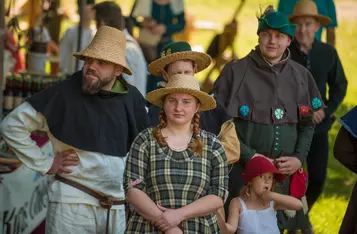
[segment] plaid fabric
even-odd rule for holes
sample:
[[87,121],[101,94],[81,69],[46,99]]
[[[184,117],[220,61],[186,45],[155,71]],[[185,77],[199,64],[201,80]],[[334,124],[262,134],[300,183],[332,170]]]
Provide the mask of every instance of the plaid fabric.
[[[152,134],[152,127],[140,133],[134,141],[128,155],[126,170],[124,174],[124,180],[125,192],[130,188],[134,187],[143,191],[156,203],[160,203],[163,207],[175,209],[185,206],[206,195],[216,195],[225,201],[228,191],[228,176],[226,156],[222,146],[213,134],[201,131],[200,136],[204,144],[204,148],[201,156],[197,157],[188,149],[180,152],[174,151],[167,146],[163,147],[158,144]],[[213,212],[212,214],[204,217],[190,219],[183,221],[184,233],[220,233],[216,216]],[[132,214],[129,218],[126,233],[162,233],[148,221],[143,219],[134,209]]]

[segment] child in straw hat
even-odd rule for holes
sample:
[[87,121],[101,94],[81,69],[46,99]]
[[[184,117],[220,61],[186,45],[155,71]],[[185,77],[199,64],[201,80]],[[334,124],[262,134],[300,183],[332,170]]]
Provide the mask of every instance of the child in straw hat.
[[280,233],[277,222],[276,213],[276,209],[285,210],[283,209],[298,210],[302,208],[302,202],[294,197],[277,193],[274,192],[275,183],[280,182],[286,178],[274,165],[274,164],[264,157],[258,156],[248,161],[245,168],[245,171],[242,175],[245,185],[241,191],[241,196],[233,199],[230,204],[228,221],[225,225],[223,220],[220,216],[219,218],[222,234],[234,233],[238,230],[238,234],[278,234]]
[[133,143],[128,155],[127,165],[124,180],[127,199],[134,208],[128,222],[127,233],[148,233],[220,233],[214,212],[222,206],[228,194],[228,173],[226,157],[222,146],[215,135],[200,129],[199,118],[199,112],[210,110],[216,107],[216,103],[214,99],[204,92],[200,91],[199,82],[192,76],[179,74],[169,77],[166,87],[147,93],[147,100],[153,104],[162,107],[164,111],[160,115],[160,124],[156,127],[151,127],[140,133]]

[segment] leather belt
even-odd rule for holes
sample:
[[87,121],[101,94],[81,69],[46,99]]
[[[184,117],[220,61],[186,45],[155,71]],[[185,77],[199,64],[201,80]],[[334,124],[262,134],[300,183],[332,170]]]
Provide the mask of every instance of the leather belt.
[[113,198],[115,197],[107,196],[103,195],[81,184],[63,177],[56,174],[55,179],[61,182],[71,186],[80,190],[99,200],[100,206],[108,210],[107,211],[106,232],[106,234],[109,234],[109,228],[110,214],[110,210],[113,205],[123,205],[125,204],[125,200],[120,200]]

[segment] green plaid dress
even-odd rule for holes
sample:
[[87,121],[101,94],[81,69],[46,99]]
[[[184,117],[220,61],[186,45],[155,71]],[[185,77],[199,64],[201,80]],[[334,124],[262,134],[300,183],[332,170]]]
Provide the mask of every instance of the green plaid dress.
[[[153,136],[152,132],[152,128],[148,128],[139,134],[134,141],[129,152],[127,160],[126,170],[124,174],[124,180],[125,192],[130,188],[134,187],[143,191],[156,203],[160,204],[164,207],[174,209],[180,208],[193,202],[206,195],[215,195],[219,197],[224,201],[228,195],[228,176],[226,155],[220,143],[215,135],[201,130],[200,137],[204,144],[203,152],[200,157],[195,156],[189,149],[182,151],[175,151],[166,146],[160,146]],[[213,213],[204,217],[190,219],[183,221],[184,233],[220,233],[217,221],[216,215]],[[128,221],[126,233],[130,234],[155,233],[162,233],[153,225],[142,217],[134,209]]]

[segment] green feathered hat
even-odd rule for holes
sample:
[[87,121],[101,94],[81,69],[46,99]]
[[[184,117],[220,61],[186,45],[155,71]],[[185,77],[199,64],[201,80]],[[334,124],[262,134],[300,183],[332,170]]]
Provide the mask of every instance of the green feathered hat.
[[296,24],[291,24],[288,18],[288,16],[283,13],[279,12],[271,12],[259,18],[258,19],[258,29],[257,34],[259,35],[260,32],[264,30],[271,29],[275,30],[288,35],[289,36],[290,36],[293,40],[296,27]]

